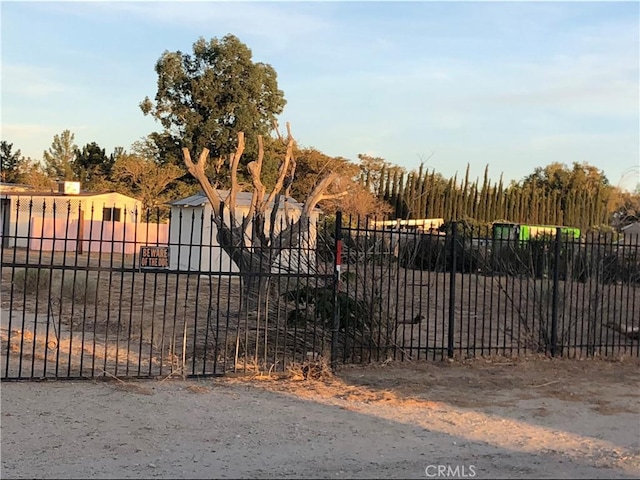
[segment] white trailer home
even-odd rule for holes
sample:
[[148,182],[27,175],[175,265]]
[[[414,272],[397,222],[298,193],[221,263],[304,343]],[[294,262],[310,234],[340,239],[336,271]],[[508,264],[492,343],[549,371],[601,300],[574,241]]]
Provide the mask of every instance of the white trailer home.
[[[44,225],[60,224],[63,232],[75,224],[76,231],[84,221],[139,223],[142,205],[140,201],[117,192],[101,193],[80,192],[79,182],[61,182],[58,192],[37,192],[25,188],[19,189],[5,185],[0,186],[0,233],[2,237],[2,246],[6,248],[17,247],[26,248],[37,235],[44,236]],[[76,238],[79,232],[64,232],[71,238]]]

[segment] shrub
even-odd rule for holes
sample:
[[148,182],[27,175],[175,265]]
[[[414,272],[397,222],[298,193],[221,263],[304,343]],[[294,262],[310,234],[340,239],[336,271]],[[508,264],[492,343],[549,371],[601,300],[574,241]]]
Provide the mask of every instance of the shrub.
[[20,293],[26,292],[31,295],[37,295],[43,292],[48,292],[48,288],[50,283],[51,272],[47,269],[31,268],[24,269],[16,269],[13,278],[13,287],[15,292]]
[[62,275],[55,277],[55,291],[60,293],[61,298],[78,302],[84,302],[85,300],[90,303],[95,301],[97,288],[97,283],[95,278],[85,271],[69,271]]

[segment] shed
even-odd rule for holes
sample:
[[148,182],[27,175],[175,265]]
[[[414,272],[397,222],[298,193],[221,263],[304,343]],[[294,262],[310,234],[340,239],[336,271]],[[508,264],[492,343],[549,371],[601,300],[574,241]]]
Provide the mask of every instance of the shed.
[[[219,244],[217,238],[218,229],[212,219],[212,207],[205,194],[201,192],[186,198],[170,202],[171,216],[169,231],[169,265],[171,270],[180,270],[206,272],[240,272],[237,266]],[[313,250],[316,240],[316,226],[320,210],[315,208],[311,215],[309,232],[304,232],[300,243],[297,247],[274,258],[271,271],[289,270],[306,271],[315,258]],[[286,201],[289,220],[294,221],[300,218],[303,205],[291,197],[285,197],[280,203],[276,218],[276,231],[280,231],[281,226],[286,224],[284,205]],[[253,195],[253,192],[237,192],[235,217],[239,220],[248,215]],[[217,190],[222,199],[227,199],[229,190]],[[273,202],[268,208],[266,214],[269,219],[273,208]],[[229,215],[225,214],[225,224],[230,225]],[[247,237],[245,245],[250,246],[250,239]]]
[[621,232],[623,235],[623,240],[625,244],[629,244],[634,245],[640,243],[640,222],[635,222],[625,226],[625,227],[621,228]]

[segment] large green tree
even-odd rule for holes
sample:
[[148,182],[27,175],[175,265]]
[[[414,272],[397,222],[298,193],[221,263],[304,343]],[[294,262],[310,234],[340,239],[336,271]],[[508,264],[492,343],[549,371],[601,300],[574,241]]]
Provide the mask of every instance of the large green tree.
[[152,116],[161,123],[168,138],[160,138],[164,146],[177,146],[197,151],[207,148],[214,159],[227,156],[235,151],[238,132],[244,132],[250,143],[246,146],[245,156],[257,151],[256,136],[268,134],[278,114],[282,112],[285,104],[284,93],[278,88],[276,72],[269,64],[253,61],[251,50],[235,36],[229,34],[221,39],[214,38],[208,41],[200,37],[193,45],[193,54],[165,51],[156,63],[155,70],[158,76],[157,91],[154,102],[148,97],[139,105],[144,114]]
[[69,130],[65,130],[59,135],[55,135],[50,148],[43,153],[44,166],[47,173],[56,180],[75,180],[75,175],[73,166],[78,148],[74,143],[75,135]]
[[594,194],[603,187],[609,186],[609,182],[603,171],[589,164],[574,162],[572,167],[559,163],[555,162],[543,167],[537,167],[534,172],[525,178],[522,183],[522,186],[527,186],[533,184],[540,187],[548,193],[555,190],[566,195],[572,190],[577,191],[585,191],[590,194]]

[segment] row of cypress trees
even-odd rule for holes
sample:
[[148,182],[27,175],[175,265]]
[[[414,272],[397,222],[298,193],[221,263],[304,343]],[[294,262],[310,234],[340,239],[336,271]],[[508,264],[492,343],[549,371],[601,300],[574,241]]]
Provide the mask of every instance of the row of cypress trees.
[[513,183],[506,187],[501,176],[498,182],[492,183],[488,176],[488,165],[485,169],[483,180],[469,181],[469,164],[463,180],[459,183],[457,175],[447,180],[434,170],[427,172],[421,164],[419,170],[407,173],[398,168],[382,169],[380,179],[372,189],[378,197],[388,202],[395,209],[391,217],[408,219],[421,218],[443,218],[447,221],[471,220],[477,223],[486,224],[496,221],[551,225],[564,225],[586,229],[608,223],[608,204],[609,186],[600,184],[595,192],[577,188],[566,191],[546,188],[535,181],[521,184]]

